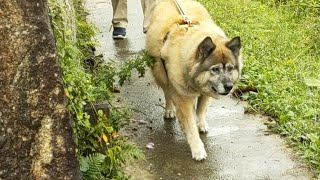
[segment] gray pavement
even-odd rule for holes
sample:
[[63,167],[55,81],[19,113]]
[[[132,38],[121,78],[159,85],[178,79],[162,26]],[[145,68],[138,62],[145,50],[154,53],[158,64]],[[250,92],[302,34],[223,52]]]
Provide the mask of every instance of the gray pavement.
[[[121,93],[117,95],[120,103],[129,107],[133,113],[132,121],[124,133],[146,152],[146,160],[127,164],[126,171],[134,179],[199,180],[213,180],[217,179],[226,180],[272,180],[306,180],[311,179],[309,170],[303,164],[298,162],[292,151],[278,135],[268,133],[265,123],[268,118],[261,116],[244,114],[243,103],[235,99],[228,97],[218,100],[213,100],[208,110],[207,119],[209,126],[209,133],[201,135],[208,155],[206,161],[198,162],[192,160],[189,147],[177,121],[163,119],[164,107],[164,100],[162,92],[154,83],[149,72],[145,78],[134,76],[132,80],[120,89]],[[90,13],[89,20],[95,23],[100,30],[97,36],[101,46],[97,48],[97,54],[102,54],[106,60],[113,60],[120,63],[144,48],[144,40],[145,36],[142,32],[142,12],[139,0],[128,0],[129,22],[127,39],[114,41],[111,36],[112,31],[109,31],[111,25],[112,11],[110,0],[87,0],[86,5]],[[147,149],[145,145],[151,142],[155,144],[153,149]]]

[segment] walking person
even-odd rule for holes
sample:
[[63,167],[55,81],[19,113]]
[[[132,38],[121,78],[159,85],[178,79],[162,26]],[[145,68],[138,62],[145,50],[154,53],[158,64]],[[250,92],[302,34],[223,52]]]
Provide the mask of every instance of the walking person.
[[[113,34],[112,34],[114,39],[122,39],[126,38],[126,29],[128,24],[128,20],[127,15],[128,15],[127,10],[127,0],[111,0],[113,9],[113,17],[112,21],[113,27]],[[157,0],[141,0],[141,3],[144,16],[143,27],[143,32],[146,33],[148,28],[150,19],[149,19],[151,11],[152,11],[154,4],[156,4]]]
[[128,24],[127,11],[127,0],[111,0],[113,9],[113,17],[112,21],[113,27],[113,38],[116,39],[122,39],[126,38],[126,29]]

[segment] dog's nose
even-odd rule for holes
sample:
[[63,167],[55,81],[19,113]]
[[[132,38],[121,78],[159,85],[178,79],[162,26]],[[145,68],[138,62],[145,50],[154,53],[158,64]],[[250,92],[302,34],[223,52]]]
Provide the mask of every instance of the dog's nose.
[[223,85],[225,86],[224,87],[225,91],[230,92],[232,90],[233,86],[233,84],[231,83],[227,83]]

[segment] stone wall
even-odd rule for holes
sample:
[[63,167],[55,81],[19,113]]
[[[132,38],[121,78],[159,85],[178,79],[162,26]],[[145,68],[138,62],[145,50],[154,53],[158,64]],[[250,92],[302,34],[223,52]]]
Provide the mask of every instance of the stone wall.
[[[66,108],[66,99],[64,93],[64,89],[53,35],[49,19],[47,1],[43,0],[24,1],[22,0],[0,0],[0,179],[80,179],[79,166],[75,153],[75,144],[72,137],[69,114]],[[66,24],[71,24],[70,27],[75,26],[74,19],[66,20]],[[73,10],[71,3],[67,3],[68,7]],[[70,2],[60,0],[61,3]],[[71,37],[76,38],[74,37],[71,32]]]

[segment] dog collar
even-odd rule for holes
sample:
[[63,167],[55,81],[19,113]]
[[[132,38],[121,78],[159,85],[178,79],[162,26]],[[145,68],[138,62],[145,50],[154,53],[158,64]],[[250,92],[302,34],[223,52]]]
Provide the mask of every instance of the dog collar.
[[194,27],[199,25],[199,23],[178,23],[177,26],[181,28],[185,28]]

